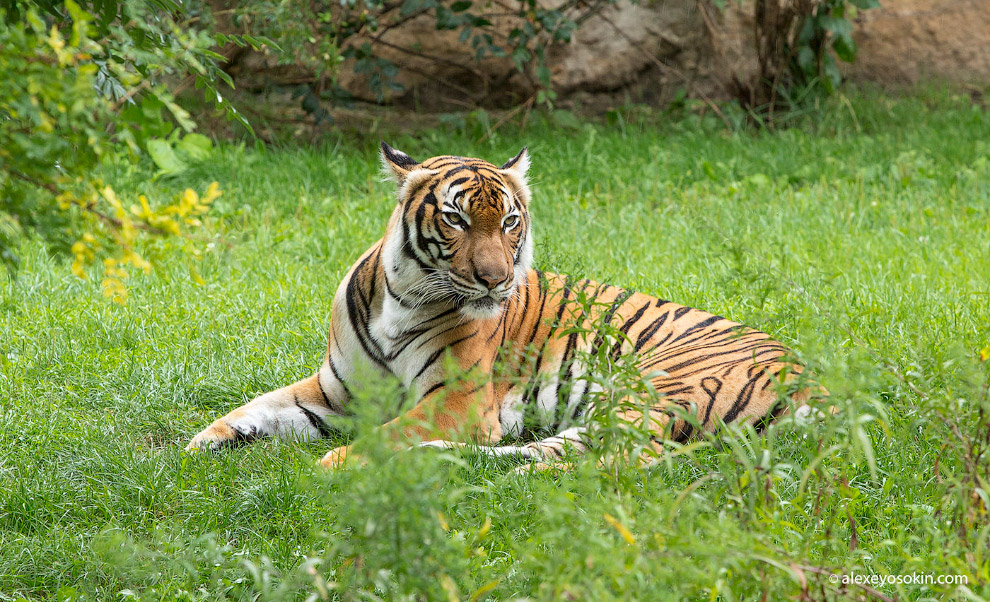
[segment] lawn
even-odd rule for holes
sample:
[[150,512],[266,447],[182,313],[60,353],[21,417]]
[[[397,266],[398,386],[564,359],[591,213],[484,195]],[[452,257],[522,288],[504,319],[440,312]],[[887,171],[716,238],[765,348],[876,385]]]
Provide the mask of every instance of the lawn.
[[[178,176],[153,180],[152,166],[106,168],[119,193],[165,194],[218,181],[223,192],[201,234],[209,244],[197,267],[205,283],[196,284],[176,243],[155,242],[141,250],[164,268],[129,280],[130,300],[123,308],[101,297],[98,269],[87,282],[72,276],[67,261],[28,244],[18,278],[0,283],[0,600],[33,599],[595,600],[990,599],[987,475],[990,470],[990,363],[979,361],[990,345],[990,112],[965,97],[939,91],[901,99],[853,90],[782,131],[726,130],[718,119],[677,112],[661,116],[630,107],[583,126],[567,118],[532,117],[526,125],[508,124],[483,141],[470,123],[416,132],[333,136],[322,147],[221,144],[209,160]],[[316,469],[316,460],[340,441],[260,443],[219,454],[184,454],[186,441],[213,419],[255,395],[310,375],[322,361],[333,293],[350,264],[382,234],[394,191],[380,179],[375,147],[380,136],[415,157],[460,153],[501,163],[529,145],[537,267],[584,275],[704,309],[758,327],[791,345],[831,393],[838,415],[807,425],[781,424],[760,435],[745,431],[676,451],[654,468],[605,474],[586,460],[569,473],[517,476],[508,462],[424,450],[394,454],[369,446],[367,466],[336,473]],[[387,383],[370,386],[353,427],[365,439],[378,406],[394,406],[398,394]],[[963,575],[968,585],[877,583],[883,577]],[[842,583],[856,576],[874,580],[872,587]]]

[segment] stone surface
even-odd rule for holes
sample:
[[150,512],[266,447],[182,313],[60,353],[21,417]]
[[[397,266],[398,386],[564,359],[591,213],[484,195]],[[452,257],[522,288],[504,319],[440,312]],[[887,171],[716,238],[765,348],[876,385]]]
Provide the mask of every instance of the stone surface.
[[[636,4],[622,0],[587,20],[575,34],[570,43],[551,46],[546,54],[554,88],[562,94],[578,91],[611,91],[633,84],[646,70],[659,69],[668,61],[676,71],[694,71],[700,47],[706,46],[697,0],[658,0],[652,3]],[[399,28],[390,30],[374,42],[380,55],[400,66],[399,82],[406,90],[392,95],[392,100],[412,100],[418,105],[430,105],[439,99],[451,104],[484,102],[498,104],[525,101],[535,92],[535,76],[532,72],[520,74],[508,58],[487,58],[479,62],[473,60],[471,42],[460,42],[456,31],[436,31],[433,18],[422,16],[409,21]],[[371,101],[363,75],[357,74],[345,62],[340,75],[340,86]],[[520,21],[516,16],[492,17],[496,40],[504,39]],[[517,11],[516,5],[506,4],[502,12]],[[400,47],[415,48],[416,53],[400,51]]]
[[857,19],[855,37],[859,50],[858,61],[843,68],[850,80],[874,82],[889,85],[908,85],[930,80],[980,86],[990,84],[990,0],[884,0],[881,8],[861,12]]
[[[695,96],[727,97],[733,91],[733,80],[749,81],[757,69],[752,43],[753,29],[752,2],[729,2],[724,12],[713,8],[707,0],[657,0],[637,3],[621,0],[587,20],[569,43],[550,46],[547,55],[554,88],[564,97],[577,93],[622,96],[641,102],[661,103],[682,87]],[[990,0],[882,0],[882,8],[859,12],[854,33],[860,51],[857,63],[842,66],[850,80],[888,85],[907,85],[930,79],[981,86],[990,84]],[[475,62],[471,43],[458,40],[459,31],[436,31],[434,18],[423,14],[375,37],[355,41],[372,43],[379,54],[400,66],[401,92],[391,91],[386,96],[395,103],[427,110],[447,110],[477,106],[507,106],[528,100],[536,88],[533,72],[519,73],[510,59],[489,57]],[[312,75],[297,67],[277,65],[274,57],[246,51],[237,57],[231,69],[241,88],[259,88],[272,84],[288,85],[312,80]],[[486,5],[495,26],[495,40],[502,40],[519,23],[517,2],[493,0]],[[369,91],[365,75],[353,73],[353,64],[343,63],[338,84],[359,99],[375,102],[376,96]]]
[[670,68],[692,71],[696,68],[699,51],[703,52],[707,45],[697,2],[693,0],[661,0],[647,4],[634,4],[624,0],[602,10],[600,14],[591,18],[578,30],[571,43],[557,47],[551,55],[551,67],[555,86],[560,92],[583,91],[610,91],[632,84],[645,70]]

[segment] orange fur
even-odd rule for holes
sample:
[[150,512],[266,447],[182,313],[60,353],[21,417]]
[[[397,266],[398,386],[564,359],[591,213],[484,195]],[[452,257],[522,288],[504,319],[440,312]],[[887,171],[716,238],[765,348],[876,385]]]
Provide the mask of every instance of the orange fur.
[[[566,427],[558,435],[517,447],[492,447],[491,451],[547,460],[558,458],[568,449],[585,450],[590,446],[581,423],[589,411],[583,357],[608,343],[610,355],[638,354],[638,365],[661,397],[646,415],[626,409],[625,418],[635,423],[648,419],[655,436],[688,440],[698,427],[711,431],[722,423],[761,423],[781,415],[788,407],[778,394],[779,381],[792,381],[802,368],[787,359],[788,349],[763,333],[701,310],[587,280],[577,280],[529,269],[532,247],[529,212],[530,192],[524,176],[529,160],[525,150],[501,168],[477,159],[441,156],[419,163],[383,144],[383,162],[399,186],[398,202],[382,239],[363,254],[341,283],[333,303],[330,334],[324,363],[317,375],[261,397],[223,417],[194,438],[189,448],[213,447],[258,436],[325,436],[333,431],[334,418],[346,413],[352,390],[367,373],[396,376],[420,398],[410,411],[383,426],[391,439],[430,440],[465,439],[487,447],[520,430],[523,415],[537,407],[559,418],[549,426]],[[483,377],[451,384],[443,360],[448,353],[460,369]],[[332,468],[345,463],[349,451],[345,446],[328,453],[322,463]],[[606,322],[624,333],[622,342],[608,341],[595,329]],[[674,405],[695,416],[692,422],[669,411]],[[594,300],[589,308],[575,301],[578,297]],[[802,402],[811,392],[802,390],[794,397]],[[586,336],[572,330],[575,326],[587,331]]]

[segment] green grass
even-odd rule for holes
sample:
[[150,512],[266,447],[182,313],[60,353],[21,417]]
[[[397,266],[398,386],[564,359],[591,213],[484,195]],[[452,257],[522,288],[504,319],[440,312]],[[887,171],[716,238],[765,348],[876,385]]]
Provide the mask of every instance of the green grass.
[[[332,296],[347,267],[383,232],[393,191],[379,179],[374,135],[314,148],[221,146],[212,160],[175,179],[150,182],[151,168],[107,172],[119,194],[199,188],[216,179],[224,191],[203,234],[213,243],[198,266],[207,284],[194,285],[178,249],[160,241],[143,250],[165,268],[132,280],[125,309],[104,301],[96,284],[71,277],[66,261],[28,244],[19,278],[0,287],[0,599],[258,599],[435,600],[479,598],[693,600],[865,599],[873,593],[830,583],[828,575],[963,574],[970,585],[884,585],[882,594],[902,599],[990,598],[987,515],[972,497],[978,486],[987,495],[988,367],[976,359],[990,339],[990,114],[961,98],[942,93],[903,100],[859,93],[792,129],[775,133],[723,132],[710,117],[618,112],[611,123],[566,129],[537,118],[524,130],[508,125],[482,144],[470,132],[434,130],[388,140],[417,158],[448,152],[502,161],[530,145],[538,267],[582,274],[701,308],[759,327],[793,346],[831,391],[840,415],[810,426],[780,425],[761,437],[750,433],[678,456],[652,469],[601,475],[589,461],[566,475],[513,476],[509,464],[447,454],[369,452],[368,467],[326,474],[313,465],[335,442],[258,444],[217,455],[183,455],[184,442],[215,417],[253,396],[313,373],[322,359]],[[367,405],[389,394],[378,388],[364,396]]]

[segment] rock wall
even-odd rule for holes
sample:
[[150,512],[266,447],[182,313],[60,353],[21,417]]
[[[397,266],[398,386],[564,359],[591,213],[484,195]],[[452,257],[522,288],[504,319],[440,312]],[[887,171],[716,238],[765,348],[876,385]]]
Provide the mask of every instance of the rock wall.
[[849,79],[895,86],[910,85],[929,80],[980,86],[990,85],[990,0],[882,0],[881,8],[862,12],[857,18],[855,38],[859,49],[858,60],[844,69]]
[[[725,11],[715,9],[709,0],[621,0],[585,21],[569,43],[548,46],[547,56],[554,88],[564,97],[575,94],[629,97],[638,102],[661,104],[680,88],[696,96],[728,97],[735,81],[748,81],[757,70],[753,46],[753,2],[728,2]],[[843,67],[850,80],[890,86],[908,85],[931,79],[959,84],[990,85],[990,0],[883,0],[880,8],[860,12],[855,23],[855,38],[860,50],[857,62]],[[427,110],[448,110],[482,105],[507,106],[529,100],[536,89],[533,73],[519,73],[510,59],[488,57],[476,62],[470,42],[458,40],[459,31],[436,31],[434,18],[423,15],[357,43],[371,42],[378,54],[400,66],[398,79],[403,91],[389,91],[386,96],[392,102]],[[240,87],[257,88],[273,83],[295,83],[307,80],[306,72],[275,64],[274,58],[247,51],[238,57],[231,70]],[[489,1],[497,41],[519,24],[518,5],[509,0]],[[353,64],[342,64],[338,85],[361,100],[375,102],[364,75],[353,72]]]
[[[700,80],[710,89],[709,75],[714,70],[706,21],[720,16],[702,0],[656,0],[633,3],[629,0],[621,0],[592,15],[574,34],[570,43],[549,45],[546,54],[554,89],[563,96],[578,92],[602,93],[631,91],[642,100],[657,103],[690,80],[692,88]],[[470,41],[459,40],[459,31],[437,31],[435,19],[426,14],[403,21],[401,26],[350,42],[358,46],[369,42],[377,54],[399,66],[397,80],[403,91],[386,91],[388,101],[429,110],[467,108],[479,105],[506,106],[530,100],[538,86],[532,68],[521,74],[510,58],[487,57],[477,62]],[[274,85],[289,85],[313,79],[297,66],[279,65],[275,56],[244,50],[235,55],[229,70],[240,89],[259,90]],[[487,4],[496,42],[504,42],[510,31],[520,23],[516,0],[493,0]],[[360,100],[377,102],[375,94],[369,89],[367,75],[354,72],[352,61],[342,63],[337,84]],[[558,4],[563,0],[538,0],[544,8]]]

